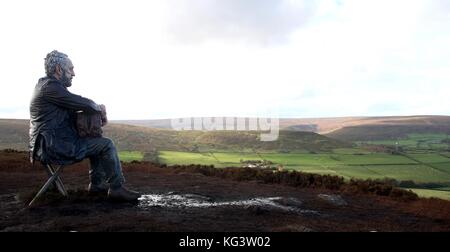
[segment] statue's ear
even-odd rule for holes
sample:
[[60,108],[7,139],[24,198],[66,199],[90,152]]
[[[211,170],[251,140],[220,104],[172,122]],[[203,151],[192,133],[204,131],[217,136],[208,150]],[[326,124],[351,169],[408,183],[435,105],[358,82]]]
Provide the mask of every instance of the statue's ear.
[[55,75],[57,76],[61,76],[62,74],[62,69],[60,65],[58,64],[57,63],[55,70]]

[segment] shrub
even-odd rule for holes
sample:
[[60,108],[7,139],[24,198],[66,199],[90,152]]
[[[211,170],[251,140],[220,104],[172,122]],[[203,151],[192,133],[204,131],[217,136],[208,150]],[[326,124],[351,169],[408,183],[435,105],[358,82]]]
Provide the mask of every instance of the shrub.
[[256,180],[268,184],[278,184],[291,186],[301,188],[317,188],[342,191],[350,193],[375,195],[389,197],[402,200],[415,200],[419,197],[415,193],[403,189],[397,188],[398,182],[392,179],[362,180],[352,179],[346,183],[343,177],[328,175],[322,175],[292,171],[275,171],[267,169],[238,168],[234,167],[226,168],[214,168],[214,166],[196,165],[175,165],[170,167],[177,172],[188,172],[199,173],[204,175],[240,181],[247,181]]

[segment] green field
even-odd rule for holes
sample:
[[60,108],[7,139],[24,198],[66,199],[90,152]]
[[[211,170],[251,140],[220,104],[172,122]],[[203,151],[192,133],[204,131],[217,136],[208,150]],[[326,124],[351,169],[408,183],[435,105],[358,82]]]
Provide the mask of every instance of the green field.
[[[197,153],[166,151],[161,151],[159,155],[161,162],[171,165],[174,164],[194,164],[213,165],[217,167],[237,166],[241,166],[240,160],[268,160],[277,165],[279,164],[288,169],[325,174],[334,174],[342,176],[346,178],[393,178],[399,180],[411,180],[418,183],[429,183],[434,182],[439,183],[450,182],[450,158],[445,158],[433,153],[416,156],[423,163],[419,163],[404,156],[379,153],[357,154],[338,154],[332,153],[310,154],[268,153],[255,154],[249,153]],[[433,165],[433,167],[427,166],[428,163]]]
[[[284,169],[301,171],[305,172],[321,174],[329,174],[341,176],[347,179],[355,178],[362,179],[376,179],[391,178],[400,181],[413,181],[416,183],[434,183],[445,184],[450,182],[450,157],[436,153],[415,153],[409,154],[413,159],[406,156],[383,153],[373,153],[356,148],[354,149],[340,149],[327,153],[310,154],[304,153],[259,153],[227,152],[209,152],[201,153],[170,151],[159,151],[159,158],[160,162],[170,165],[181,164],[190,164],[213,165],[218,168],[229,167],[241,167],[241,160],[268,160],[274,163],[274,167],[282,165]],[[415,189],[420,195],[438,197],[447,199],[450,192],[449,188],[439,188],[439,190]],[[120,155],[123,161],[142,160],[143,156],[141,152],[121,152]]]
[[410,151],[415,150],[427,150],[444,151],[449,150],[450,144],[445,143],[444,141],[448,141],[450,138],[450,136],[445,134],[409,134],[407,137],[394,140],[384,140],[374,141],[356,142],[360,144],[385,145],[396,146],[396,145]]
[[432,153],[418,154],[412,153],[414,154],[408,154],[408,155],[421,162],[428,163],[444,163],[449,162],[449,158],[438,153]]
[[450,191],[440,190],[419,189],[416,189],[412,188],[411,190],[417,194],[422,197],[429,198],[433,197],[435,198],[439,198],[443,199],[450,200]]
[[450,173],[450,162],[446,163],[442,163],[436,164],[432,164],[433,168],[434,166],[435,168],[447,173]]
[[[421,154],[413,154],[414,159],[417,159],[419,162],[404,156],[381,153],[374,153],[366,152],[356,149],[337,150],[331,153],[309,154],[269,153],[262,153],[258,154],[250,153],[197,153],[164,151],[160,152],[160,159],[163,163],[172,164],[196,164],[213,165],[217,167],[237,166],[241,166],[240,160],[259,160],[264,159],[269,160],[276,164],[281,164],[285,169],[289,169],[312,173],[323,174],[329,174],[342,176],[347,179],[353,178],[366,179],[376,179],[391,178],[401,181],[411,180],[417,183],[446,183],[450,182],[450,158],[435,153]],[[417,189],[418,194],[428,197],[438,197],[447,199],[448,191],[434,190]]]
[[120,150],[119,155],[120,160],[124,162],[139,161],[143,160],[144,155],[142,152],[136,151],[121,151]]

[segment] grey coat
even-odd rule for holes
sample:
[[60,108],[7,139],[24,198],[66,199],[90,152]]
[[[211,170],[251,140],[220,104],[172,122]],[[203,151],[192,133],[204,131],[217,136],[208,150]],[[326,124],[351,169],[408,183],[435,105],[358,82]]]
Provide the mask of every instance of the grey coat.
[[92,100],[70,93],[65,86],[55,78],[45,77],[40,79],[34,90],[30,105],[30,129],[29,133],[30,137],[29,147],[30,153],[30,161],[33,163],[37,159],[45,163],[51,162],[57,164],[71,164],[82,160],[85,156],[87,148],[86,139],[80,138],[77,133],[75,126],[75,114],[78,110],[90,113],[101,113],[101,108]]

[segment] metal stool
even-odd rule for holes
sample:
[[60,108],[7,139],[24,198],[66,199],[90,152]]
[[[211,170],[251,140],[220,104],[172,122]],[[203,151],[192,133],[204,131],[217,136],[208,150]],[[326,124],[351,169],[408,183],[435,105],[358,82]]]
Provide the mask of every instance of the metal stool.
[[68,194],[62,181],[59,175],[63,172],[64,165],[44,164],[46,168],[49,177],[47,181],[41,188],[39,191],[28,205],[29,207],[32,206],[35,201],[44,193],[45,193],[52,184],[55,185],[58,190],[64,197],[68,197]]

